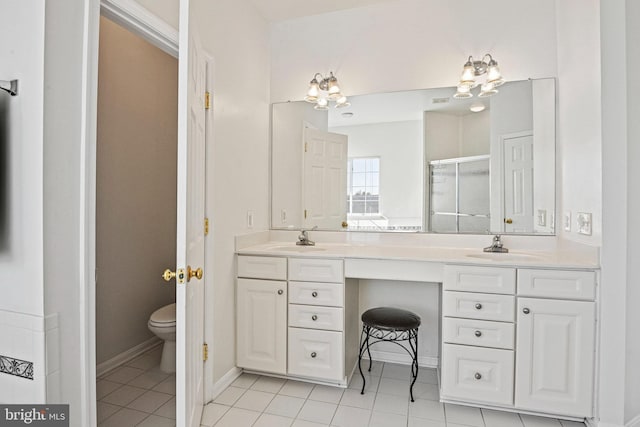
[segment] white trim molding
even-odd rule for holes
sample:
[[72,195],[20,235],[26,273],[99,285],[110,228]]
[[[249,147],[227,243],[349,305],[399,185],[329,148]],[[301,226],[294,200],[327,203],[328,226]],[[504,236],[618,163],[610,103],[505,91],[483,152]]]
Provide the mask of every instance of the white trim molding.
[[101,8],[101,14],[128,29],[175,58],[178,58],[179,40],[179,34],[177,30],[156,15],[152,13],[134,0],[100,0]]

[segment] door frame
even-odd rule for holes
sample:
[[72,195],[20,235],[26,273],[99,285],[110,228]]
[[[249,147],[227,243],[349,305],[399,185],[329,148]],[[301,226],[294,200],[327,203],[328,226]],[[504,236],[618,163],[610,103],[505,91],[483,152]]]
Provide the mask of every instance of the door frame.
[[[98,56],[100,20],[101,15],[110,19],[174,57],[178,58],[178,46],[179,32],[164,21],[133,0],[89,0],[90,4],[86,9],[84,34],[85,46],[83,69],[83,99],[85,115],[82,119],[84,144],[81,156],[81,177],[82,185],[79,206],[83,214],[81,227],[80,264],[81,287],[80,292],[80,317],[83,327],[79,343],[81,348],[80,365],[82,380],[81,425],[96,427],[97,421],[96,386],[96,332],[95,328],[96,312],[95,298],[96,294],[95,266],[96,252],[96,177]],[[204,369],[205,392],[204,401],[208,402],[212,398],[213,357],[210,358]],[[211,232],[205,244],[205,254],[209,272],[213,272],[213,241]],[[213,343],[213,312],[205,316],[205,342]],[[207,88],[213,88],[213,57],[207,55]],[[210,109],[207,119],[207,146],[213,142],[213,115]],[[205,307],[213,307],[213,293],[205,285]],[[207,150],[206,177],[212,177],[211,158],[209,153],[214,150]]]

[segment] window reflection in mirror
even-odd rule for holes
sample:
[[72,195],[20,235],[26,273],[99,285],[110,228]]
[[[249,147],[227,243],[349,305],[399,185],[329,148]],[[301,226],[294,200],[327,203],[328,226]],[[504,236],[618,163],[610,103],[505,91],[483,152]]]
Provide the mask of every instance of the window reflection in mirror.
[[394,231],[409,232],[553,234],[555,219],[555,79],[540,79],[506,83],[499,93],[489,98],[454,99],[455,88],[428,89],[350,97],[351,108],[318,111],[304,101],[272,104],[272,228],[297,228],[318,225],[320,229],[359,231]]

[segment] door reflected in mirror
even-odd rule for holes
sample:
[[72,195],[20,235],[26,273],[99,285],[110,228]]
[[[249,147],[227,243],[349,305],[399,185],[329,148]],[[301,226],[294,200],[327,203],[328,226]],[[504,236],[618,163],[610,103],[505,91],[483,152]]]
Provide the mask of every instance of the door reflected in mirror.
[[454,233],[483,233],[555,234],[555,80],[550,78],[512,82],[502,85],[499,93],[489,98],[454,99],[455,87],[356,96],[350,97],[351,108],[319,111],[304,101],[272,104],[271,178],[271,228],[309,228],[315,226],[322,230],[375,231]]

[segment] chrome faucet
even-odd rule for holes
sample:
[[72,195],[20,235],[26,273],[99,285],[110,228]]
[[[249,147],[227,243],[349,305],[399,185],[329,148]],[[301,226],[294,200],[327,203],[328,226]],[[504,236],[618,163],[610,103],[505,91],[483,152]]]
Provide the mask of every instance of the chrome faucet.
[[[316,242],[309,240],[308,233],[309,230],[303,229],[302,228],[299,237],[298,235],[298,240],[295,245],[304,246],[314,246]],[[317,229],[317,226],[315,226],[310,230],[314,230]]]
[[503,246],[500,235],[494,235],[492,245],[483,249],[484,252],[499,253],[508,253],[509,250]]

